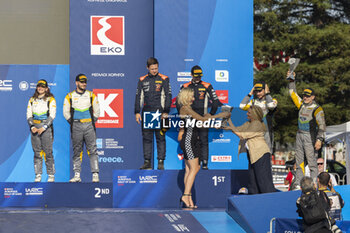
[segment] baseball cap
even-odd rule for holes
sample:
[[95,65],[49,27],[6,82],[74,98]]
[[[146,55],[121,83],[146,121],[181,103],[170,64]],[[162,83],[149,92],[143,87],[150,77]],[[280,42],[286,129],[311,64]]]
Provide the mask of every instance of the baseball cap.
[[242,187],[238,192],[238,194],[243,195],[249,194],[248,193],[248,189],[246,187]]
[[257,81],[254,86],[254,90],[256,91],[260,91],[264,89],[265,89],[265,82],[263,81]]
[[80,74],[76,76],[76,81],[83,82],[85,82],[86,84],[87,80],[87,78],[84,74]]
[[304,88],[303,94],[304,96],[308,96],[309,97],[313,95],[314,95],[314,90],[310,88],[306,88],[305,90]]
[[202,70],[200,66],[197,65],[193,67],[192,66],[191,73],[194,77],[202,77],[203,75],[203,74]]
[[39,86],[44,87],[46,87],[44,88],[48,87],[47,81],[43,79],[39,80],[37,83],[37,88]]

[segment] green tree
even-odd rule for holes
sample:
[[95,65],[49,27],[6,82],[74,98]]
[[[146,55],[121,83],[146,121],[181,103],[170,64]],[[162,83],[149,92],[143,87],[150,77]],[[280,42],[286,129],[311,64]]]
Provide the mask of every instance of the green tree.
[[278,99],[278,109],[275,115],[275,140],[281,143],[294,143],[297,126],[297,115],[298,111],[290,99],[287,89],[286,73],[289,67],[288,63],[284,62],[283,58],[296,57],[301,59],[300,63],[296,70],[297,75],[296,80],[297,89],[300,94],[305,87],[312,87],[316,93],[316,101],[325,109],[326,121],[327,125],[340,124],[350,120],[350,0],[254,0],[254,58],[268,67],[255,72],[254,79],[266,81],[269,85],[272,95]]

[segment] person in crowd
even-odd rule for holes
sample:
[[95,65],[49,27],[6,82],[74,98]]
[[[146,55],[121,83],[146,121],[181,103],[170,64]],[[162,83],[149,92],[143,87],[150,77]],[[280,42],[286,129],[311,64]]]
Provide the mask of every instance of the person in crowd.
[[268,85],[263,81],[257,81],[247,96],[243,98],[242,102],[241,102],[239,107],[243,110],[247,111],[252,105],[258,106],[263,110],[264,116],[263,120],[267,129],[265,135],[265,139],[270,149],[270,152],[273,153],[273,126],[272,124],[273,116],[277,106],[277,100],[271,97]]
[[231,113],[229,112],[223,112],[213,116],[206,114],[208,115],[203,116],[194,111],[191,106],[193,106],[193,101],[195,101],[194,92],[193,88],[182,88],[178,96],[177,100],[181,106],[180,110],[180,114],[185,121],[185,127],[180,129],[178,136],[178,141],[180,142],[180,146],[184,153],[185,165],[184,188],[184,193],[180,199],[180,203],[183,203],[184,208],[196,208],[193,202],[191,192],[192,188],[196,175],[200,169],[199,160],[199,151],[197,147],[197,132],[192,124],[186,124],[186,121],[190,122],[193,119],[200,121],[204,121],[216,118],[226,118],[230,117]]
[[329,202],[327,208],[327,209],[332,220],[332,225],[336,224],[335,223],[335,220],[341,220],[342,218],[341,211],[345,204],[341,196],[338,192],[336,192],[333,185],[332,186],[332,181],[330,178],[330,174],[326,172],[321,172],[318,176],[318,191],[321,193],[319,194],[325,196],[328,198]]
[[48,177],[47,182],[54,182],[55,178],[55,169],[53,153],[53,121],[56,115],[56,102],[54,96],[50,91],[47,81],[43,79],[38,81],[35,92],[28,102],[27,111],[27,121],[29,125],[31,133],[31,140],[32,146],[34,153],[34,160],[35,182],[41,182],[42,178],[42,168],[43,158],[44,156]]
[[[184,84],[181,88],[190,88],[194,90],[194,96],[195,100],[193,101],[192,108],[194,111],[202,116],[208,115],[208,110],[211,102],[211,108],[209,114],[214,115],[219,107],[223,105],[219,100],[214,89],[210,83],[202,81],[203,73],[201,66],[196,65],[191,68],[191,72],[192,80],[189,82]],[[202,165],[202,169],[207,170],[208,168],[209,149],[208,144],[208,132],[209,132],[207,128],[199,128],[197,133],[199,138],[199,144],[200,156],[199,158]],[[181,107],[177,102],[177,109],[179,110]]]
[[288,185],[288,191],[293,190],[293,188],[295,185],[295,178],[296,166],[295,159],[291,161],[287,161],[286,163],[288,171],[287,177],[285,179],[284,184],[287,185]]
[[275,192],[275,190],[272,178],[271,161],[271,155],[270,150],[264,138],[264,136],[266,129],[263,119],[264,115],[263,110],[259,107],[253,104],[248,110],[247,115],[248,121],[241,126],[237,127],[233,125],[231,119],[228,120],[229,125],[223,128],[227,130],[231,130],[235,134],[241,139],[239,143],[239,153],[247,152],[249,163],[248,171],[249,177],[249,181],[248,188],[249,194],[253,194]]
[[87,85],[87,77],[83,74],[78,74],[76,77],[76,89],[73,91],[67,94],[64,101],[63,114],[65,118],[71,126],[71,135],[73,147],[73,165],[74,177],[69,182],[81,182],[81,176],[80,178],[83,150],[83,144],[85,143],[90,160],[90,164],[92,175],[92,182],[99,182],[99,168],[96,141],[96,131],[95,124],[100,114],[100,108],[98,100],[93,92],[86,89]]
[[331,223],[326,209],[328,204],[328,198],[322,195],[319,195],[316,189],[316,185],[311,177],[306,176],[302,178],[300,184],[302,192],[302,195],[298,198],[296,202],[298,215],[303,218],[303,227],[305,233],[331,233]]
[[[317,159],[318,173],[319,174],[325,171],[325,165],[324,160],[322,157]],[[334,175],[330,173],[329,173],[332,184],[332,186],[337,186],[338,184]],[[310,170],[308,164],[305,168],[305,176],[310,176]]]
[[[155,112],[160,115],[162,120],[166,119],[170,110],[172,96],[169,78],[165,75],[159,73],[159,64],[156,58],[151,57],[147,61],[148,74],[141,77],[139,79],[137,87],[134,110],[136,121],[139,124],[144,121],[143,116],[147,113]],[[153,154],[153,139],[155,134],[157,145],[157,153],[158,165],[157,167],[160,171],[164,169],[164,162],[166,155],[166,147],[165,132],[160,129],[145,128],[145,125],[142,124],[143,151],[144,155],[144,163],[140,169],[143,170],[148,170],[152,169],[152,165],[151,161]],[[140,113],[142,111],[142,118]]]
[[[321,106],[316,103],[315,98],[315,93],[312,88],[308,88],[304,89],[302,98],[300,98],[296,91],[296,87],[294,79],[289,79],[288,89],[291,97],[294,103],[299,110],[298,123],[298,129],[296,137],[296,162],[297,166],[296,175],[296,183],[299,184],[301,179],[303,176],[303,168],[305,164],[304,158],[306,158],[310,170],[310,174],[311,178],[315,180],[318,174],[317,167],[317,162],[318,152],[321,148],[324,141],[325,135],[324,135],[326,128],[324,112]],[[287,78],[290,74],[290,71],[287,72]],[[294,75],[295,78],[295,72]]]

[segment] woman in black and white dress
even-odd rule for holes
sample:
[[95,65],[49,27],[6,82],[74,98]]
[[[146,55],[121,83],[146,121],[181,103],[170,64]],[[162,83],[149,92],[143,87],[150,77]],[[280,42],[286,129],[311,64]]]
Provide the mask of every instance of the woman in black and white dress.
[[180,142],[180,146],[184,153],[185,164],[184,189],[184,193],[180,199],[180,203],[183,203],[183,207],[188,208],[197,208],[194,204],[192,198],[191,191],[196,175],[200,168],[198,156],[199,157],[198,151],[200,151],[196,146],[198,138],[195,130],[192,124],[186,124],[186,120],[187,121],[194,119],[197,121],[204,121],[215,118],[226,118],[230,116],[230,112],[223,112],[213,116],[209,114],[202,116],[195,112],[191,107],[194,100],[194,93],[193,89],[189,88],[183,88],[179,94],[177,100],[180,106],[180,113],[181,117],[185,120],[185,127],[180,130],[178,137],[178,141]]

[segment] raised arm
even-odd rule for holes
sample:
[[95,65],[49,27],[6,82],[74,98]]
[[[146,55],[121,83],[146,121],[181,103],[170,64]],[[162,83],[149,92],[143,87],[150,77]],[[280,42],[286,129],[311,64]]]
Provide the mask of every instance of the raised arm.
[[265,85],[265,91],[266,95],[265,93],[266,103],[267,107],[270,111],[275,109],[277,106],[277,101],[276,99],[271,97],[268,85],[266,83]]
[[252,103],[252,101],[250,99],[253,94],[254,88],[255,87],[253,87],[247,96],[244,97],[239,106],[240,108],[241,109],[245,111],[246,111],[251,107]]
[[235,126],[234,125],[230,117],[228,120],[229,125],[228,129],[230,130],[239,137],[241,138],[241,135],[238,128]]
[[[299,110],[300,108],[302,103],[302,99],[301,98],[297,93],[296,88],[295,81],[290,81],[288,84],[289,93],[294,103]],[[289,76],[290,72],[291,71],[288,71],[287,76]],[[295,77],[295,74],[294,75]]]

